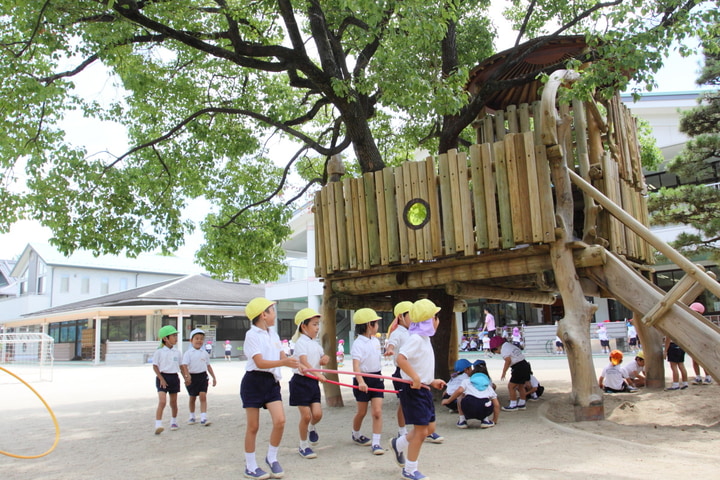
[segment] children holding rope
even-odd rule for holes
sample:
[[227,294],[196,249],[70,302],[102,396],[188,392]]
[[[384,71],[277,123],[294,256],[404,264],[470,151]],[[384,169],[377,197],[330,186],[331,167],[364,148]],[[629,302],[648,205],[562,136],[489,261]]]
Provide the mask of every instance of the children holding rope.
[[[380,445],[382,429],[382,404],[384,396],[383,392],[374,390],[384,390],[384,384],[382,379],[373,378],[356,375],[353,381],[354,388],[353,393],[357,403],[357,411],[353,419],[352,430],[352,439],[356,444],[364,446],[371,445],[371,452],[375,455],[381,455],[385,452]],[[377,374],[381,374],[381,344],[375,335],[378,331],[381,318],[375,311],[369,308],[361,308],[354,313],[353,320],[357,337],[351,348],[353,372]],[[373,433],[372,440],[359,433],[364,418],[367,413],[368,405],[371,405],[372,425]]]
[[[284,472],[277,459],[277,454],[284,430],[285,418],[281,395],[281,366],[298,368],[298,361],[294,358],[285,357],[278,334],[270,328],[275,325],[276,316],[275,303],[265,298],[259,297],[251,300],[246,307],[246,315],[253,323],[245,338],[244,349],[247,356],[246,372],[241,383],[240,393],[247,420],[244,449],[245,453],[246,467],[244,474],[246,478],[264,480],[268,478],[282,478]],[[265,461],[271,470],[271,475],[258,466],[255,453],[257,435],[259,428],[260,408],[265,408],[269,411],[272,421],[272,428],[268,451]]]
[[311,308],[305,308],[296,313],[295,320],[298,329],[292,339],[295,345],[294,353],[299,362],[299,366],[289,383],[290,396],[289,405],[298,407],[300,415],[299,428],[300,444],[298,452],[301,457],[308,459],[316,458],[317,454],[309,446],[318,444],[319,436],[316,430],[316,424],[322,419],[321,396],[318,381],[325,382],[326,378],[322,373],[313,372],[311,377],[302,374],[302,369],[317,369],[329,363],[329,357],[323,353],[322,347],[316,340],[320,326],[320,314]]
[[414,303],[410,313],[411,324],[409,330],[410,336],[400,349],[397,359],[402,378],[413,381],[411,385],[400,390],[400,400],[406,422],[415,425],[410,434],[391,439],[391,447],[395,455],[395,460],[402,469],[402,479],[419,480],[426,478],[418,469],[419,454],[424,440],[435,431],[435,414],[432,394],[428,386],[438,389],[444,388],[445,384],[444,380],[434,378],[435,357],[430,338],[436,332],[439,322],[437,314],[441,309],[428,299],[421,299]]

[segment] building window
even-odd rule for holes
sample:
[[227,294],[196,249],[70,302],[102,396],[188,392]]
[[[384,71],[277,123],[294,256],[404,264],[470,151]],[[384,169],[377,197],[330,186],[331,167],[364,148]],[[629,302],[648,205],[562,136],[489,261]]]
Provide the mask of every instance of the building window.
[[109,281],[108,277],[103,277],[101,278],[100,291],[100,295],[104,295],[108,294],[109,290]]
[[87,276],[83,276],[81,280],[81,293],[84,294],[88,294],[90,291],[90,278]]
[[128,289],[128,282],[127,278],[121,278],[119,282],[119,291],[124,291]]
[[69,279],[70,281],[69,275],[62,275],[60,279],[60,293],[68,293],[69,291]]
[[37,293],[40,294],[46,293],[44,292],[45,286],[45,276],[42,276],[37,278]]

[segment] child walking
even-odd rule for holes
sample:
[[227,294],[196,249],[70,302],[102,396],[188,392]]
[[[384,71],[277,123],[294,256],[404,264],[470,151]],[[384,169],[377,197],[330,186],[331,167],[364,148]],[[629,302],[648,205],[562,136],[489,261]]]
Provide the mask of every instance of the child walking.
[[[400,369],[397,365],[397,357],[400,348],[409,336],[408,329],[410,322],[409,317],[409,313],[413,303],[409,301],[402,301],[394,307],[394,312],[395,317],[389,329],[389,335],[385,352],[385,356],[391,356],[396,369],[392,376],[397,378],[401,378]],[[401,406],[398,404],[397,412],[398,436],[407,434],[407,429]],[[407,384],[393,380],[393,388],[399,392]]]
[[180,382],[178,374],[180,367],[180,353],[176,346],[178,339],[178,333],[175,327],[168,325],[159,328],[158,337],[162,340],[159,348],[153,353],[153,368],[156,378],[156,387],[158,394],[158,405],[156,411],[155,432],[157,436],[165,430],[162,426],[162,415],[167,402],[167,396],[170,396],[171,419],[170,426],[171,430],[178,430],[177,418],[178,410],[177,395],[180,390]]
[[432,393],[428,386],[438,389],[444,388],[445,384],[444,380],[434,378],[435,359],[430,337],[435,334],[439,321],[437,317],[440,308],[428,299],[421,299],[414,303],[410,313],[411,322],[408,339],[401,348],[397,359],[402,378],[413,381],[411,385],[400,390],[400,400],[406,422],[415,426],[410,433],[390,440],[397,464],[402,467],[402,479],[419,480],[426,478],[418,469],[419,456],[423,441],[435,431],[435,413]]
[[[246,478],[254,479],[283,478],[284,472],[276,458],[284,429],[285,415],[282,403],[280,382],[282,366],[297,368],[298,364],[297,359],[285,357],[278,334],[270,328],[275,325],[276,316],[275,303],[265,298],[258,297],[251,300],[246,307],[246,315],[251,321],[252,325],[245,338],[244,350],[247,357],[246,372],[241,382],[240,395],[246,414],[246,429],[244,446],[246,466],[244,474]],[[265,461],[272,473],[266,472],[258,466],[255,453],[257,435],[259,428],[260,408],[266,408],[271,415],[272,427],[268,451]]]
[[203,347],[205,332],[200,329],[194,329],[190,335],[190,340],[192,347],[183,354],[183,359],[180,367],[189,396],[189,418],[187,423],[191,425],[196,423],[195,409],[197,397],[200,397],[200,424],[203,426],[208,426],[212,423],[207,419],[207,394],[209,382],[208,375],[209,373],[213,380],[213,387],[216,386],[216,378],[210,362],[210,357],[207,352]]
[[[382,429],[382,404],[384,396],[382,392],[368,390],[369,388],[384,389],[384,383],[382,379],[373,378],[356,375],[352,383],[358,387],[352,390],[357,403],[357,411],[353,419],[352,432],[352,439],[356,444],[364,446],[371,445],[371,452],[375,455],[381,455],[385,452],[380,445]],[[357,337],[351,348],[351,354],[354,372],[381,374],[381,346],[379,340],[375,336],[379,328],[379,317],[375,311],[369,308],[361,308],[354,313],[353,320]],[[359,433],[369,405],[371,406],[372,424],[373,433],[372,440]]]
[[320,439],[316,429],[316,425],[322,419],[321,396],[318,380],[325,383],[326,379],[322,373],[316,372],[311,373],[315,378],[309,377],[302,374],[302,368],[316,369],[329,363],[329,357],[325,355],[321,346],[316,340],[320,327],[320,314],[311,308],[305,308],[296,313],[295,320],[298,329],[292,339],[295,345],[294,354],[298,360],[299,365],[289,383],[290,398],[289,402],[290,406],[297,406],[300,414],[299,429],[300,443],[298,452],[301,457],[308,459],[316,458],[317,454],[309,446],[316,445]]

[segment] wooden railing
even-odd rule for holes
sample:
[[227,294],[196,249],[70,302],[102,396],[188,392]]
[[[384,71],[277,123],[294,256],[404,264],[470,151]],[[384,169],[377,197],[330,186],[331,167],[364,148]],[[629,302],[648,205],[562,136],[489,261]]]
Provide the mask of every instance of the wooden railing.
[[[635,122],[617,96],[603,107],[591,102],[575,102],[572,108],[561,105],[556,119],[541,119],[539,104],[512,106],[476,121],[479,143],[471,146],[468,153],[453,151],[420,161],[410,161],[356,178],[346,178],[339,182],[331,182],[315,194],[316,275],[322,277],[337,274],[375,270],[389,266],[431,262],[450,257],[459,258],[488,254],[516,248],[521,245],[543,244],[554,240],[555,221],[552,185],[547,157],[553,148],[564,149],[574,161],[573,169],[639,222],[647,225],[647,211]],[[637,234],[586,198],[585,218],[590,222],[576,227],[582,240],[602,244],[614,252],[641,263],[652,263],[651,249]],[[571,121],[573,130],[573,144],[556,146],[544,131],[543,121]],[[421,203],[427,211],[426,223],[414,226],[407,218],[407,212],[414,203]]]

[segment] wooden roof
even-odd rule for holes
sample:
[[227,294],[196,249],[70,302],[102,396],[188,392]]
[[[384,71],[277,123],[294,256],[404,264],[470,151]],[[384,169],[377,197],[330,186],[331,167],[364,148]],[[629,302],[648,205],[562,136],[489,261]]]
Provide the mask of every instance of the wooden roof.
[[[542,85],[535,77],[540,73],[563,66],[566,61],[573,58],[582,58],[587,56],[590,48],[585,41],[585,37],[580,35],[551,38],[545,37],[539,37],[490,57],[478,65],[470,72],[467,90],[474,95],[478,93],[484,83],[490,80],[497,81],[504,81],[528,77],[529,81],[492,94],[485,105],[494,110],[504,109],[509,105],[518,105],[539,100],[538,90]],[[519,62],[505,70],[513,60],[529,50],[533,50]],[[544,45],[537,46],[545,41]]]

